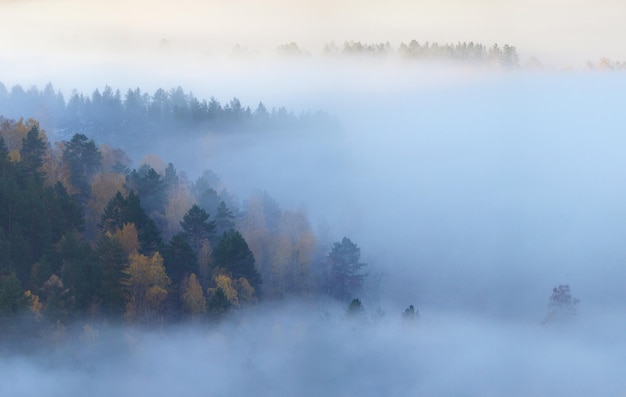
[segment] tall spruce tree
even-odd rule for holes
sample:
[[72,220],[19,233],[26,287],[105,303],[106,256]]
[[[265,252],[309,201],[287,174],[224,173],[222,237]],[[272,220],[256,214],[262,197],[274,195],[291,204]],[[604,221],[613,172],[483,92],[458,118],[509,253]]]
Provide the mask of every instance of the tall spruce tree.
[[328,270],[327,289],[329,294],[335,298],[344,301],[354,298],[362,288],[367,274],[360,271],[367,265],[360,262],[360,248],[348,238],[344,237],[341,242],[336,242],[327,257]]
[[101,154],[93,140],[89,140],[84,134],[75,134],[70,141],[66,143],[63,153],[63,161],[69,167],[70,175],[70,182],[78,192],[77,194],[80,201],[85,203],[90,194],[90,185],[91,179],[100,166],[101,162]]
[[215,229],[215,221],[209,221],[209,215],[205,210],[194,204],[186,214],[184,215],[180,225],[183,230],[181,235],[189,244],[192,248],[196,256],[202,245],[203,240],[212,240]]
[[260,287],[262,283],[261,277],[255,266],[255,259],[245,240],[238,231],[232,229],[225,232],[213,252],[215,266],[223,268],[231,274],[233,279],[237,279],[241,277],[245,278],[254,289],[257,295],[260,295]]

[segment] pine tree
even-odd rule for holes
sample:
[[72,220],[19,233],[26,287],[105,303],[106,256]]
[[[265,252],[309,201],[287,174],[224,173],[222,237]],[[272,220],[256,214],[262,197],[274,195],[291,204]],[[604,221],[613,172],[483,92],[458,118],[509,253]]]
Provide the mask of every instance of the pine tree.
[[28,174],[35,175],[40,178],[42,177],[40,170],[43,164],[43,158],[46,153],[47,145],[41,133],[40,134],[38,125],[34,125],[27,134],[26,138],[23,139],[22,146],[20,153],[21,157],[21,161]]
[[133,223],[137,230],[139,242],[141,247],[141,252],[145,254],[150,254],[159,250],[162,243],[160,232],[155,223],[145,212],[141,205],[140,197],[137,197],[132,189],[126,198],[119,192],[110,200],[105,209],[100,224],[104,231],[114,234],[123,228],[125,224]]
[[198,253],[202,245],[202,240],[211,240],[215,230],[215,222],[211,221],[208,221],[209,217],[208,213],[197,205],[194,204],[184,216],[180,224],[183,230],[181,235],[189,244],[192,248],[194,253]]
[[223,236],[217,245],[213,253],[214,262],[215,266],[223,268],[230,273],[233,279],[237,279],[241,277],[245,277],[259,295],[262,279],[255,266],[255,259],[246,242],[239,232],[233,230],[229,230],[223,234]]
[[80,312],[84,312],[91,308],[100,289],[103,275],[102,265],[96,252],[93,251],[88,243],[77,240],[73,234],[67,234],[60,243],[59,252],[62,262],[62,270],[61,276],[64,286],[68,289],[70,294],[73,298],[76,311]]
[[27,307],[28,303],[24,296],[24,292],[22,288],[22,285],[14,273],[6,276],[0,276],[0,320],[7,318],[11,318],[18,314],[19,311],[24,309]]
[[100,166],[101,160],[101,155],[93,140],[89,140],[84,134],[75,134],[70,141],[66,143],[63,153],[63,162],[66,163],[70,171],[70,182],[78,191],[79,200],[84,203],[89,196],[90,192],[90,183],[91,179]]
[[363,313],[364,312],[364,308],[361,301],[357,298],[354,298],[350,303],[347,308],[346,310],[346,314],[348,317],[352,317],[357,316]]
[[355,295],[361,290],[367,274],[361,273],[362,268],[367,265],[360,262],[360,248],[345,236],[340,243],[334,243],[333,247],[327,258],[328,267],[329,267],[328,273],[327,288],[330,295],[339,300],[346,300]]
[[222,289],[218,287],[208,301],[208,310],[211,315],[218,319],[228,311],[232,305],[231,304],[226,295]]
[[124,271],[128,264],[128,257],[122,244],[118,239],[109,235],[105,234],[98,240],[97,249],[98,254],[103,267],[103,273],[101,287],[99,294],[101,301],[101,307],[103,314],[115,318],[119,318],[123,315],[128,299],[127,292],[125,287],[128,283],[128,274]]
[[215,218],[215,229],[216,235],[221,236],[225,231],[236,228],[234,221],[235,217],[231,211],[227,207],[224,201],[220,201]]
[[174,283],[178,283],[191,274],[198,272],[197,258],[190,246],[183,237],[179,234],[173,237],[170,241],[163,249],[163,255],[166,271]]

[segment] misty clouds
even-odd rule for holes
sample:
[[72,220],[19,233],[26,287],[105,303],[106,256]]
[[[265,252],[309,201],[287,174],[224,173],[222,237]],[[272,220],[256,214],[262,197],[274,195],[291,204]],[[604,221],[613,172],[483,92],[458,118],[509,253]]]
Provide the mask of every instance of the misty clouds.
[[90,338],[78,337],[45,355],[14,356],[0,359],[0,394],[16,396],[28,396],[41,391],[50,397],[76,395],[142,395],[165,396],[175,394],[194,396],[257,395],[268,396],[328,396],[479,395],[486,396],[621,395],[626,385],[622,375],[625,368],[623,359],[625,322],[609,316],[599,316],[573,323],[568,327],[542,327],[538,325],[490,319],[478,316],[427,314],[416,324],[408,324],[400,320],[399,311],[388,311],[383,323],[345,318],[341,308],[326,307],[330,314],[315,306],[298,304],[265,309],[261,312],[248,313],[245,319],[207,330],[189,328],[148,333],[127,329],[123,331],[103,330]]
[[[332,76],[338,87],[297,74],[285,76],[288,82],[281,86],[278,78],[249,88],[248,95],[292,98],[306,108],[320,108],[338,115],[343,127],[337,135],[321,133],[302,136],[222,137],[148,148],[193,177],[206,168],[214,170],[243,201],[254,189],[266,189],[284,208],[304,207],[315,224],[333,241],[347,235],[358,244],[371,273],[382,272],[381,302],[364,302],[371,312],[378,304],[387,311],[386,324],[366,326],[343,321],[342,308],[333,309],[330,322],[320,320],[322,308],[307,306],[272,308],[237,325],[199,333],[189,329],[163,334],[110,335],[104,330],[93,344],[64,345],[52,356],[14,356],[1,358],[2,395],[32,395],[34,378],[53,395],[92,394],[171,394],[180,391],[195,395],[238,395],[252,392],[269,395],[579,395],[618,395],[624,391],[624,293],[626,166],[623,152],[626,117],[619,107],[624,101],[625,84],[620,74],[466,74],[422,75],[403,84],[404,73],[393,76],[366,72],[345,80]],[[540,327],[551,288],[569,282],[573,295],[581,301],[579,318],[567,327]],[[399,315],[408,304],[415,304],[423,316],[417,327],[402,326]],[[108,359],[95,357],[112,351]],[[245,91],[245,79],[236,86]]]
[[385,272],[385,292],[402,302],[416,301],[516,316],[539,318],[552,287],[567,282],[584,305],[621,305],[626,297],[621,286],[626,251],[623,243],[626,221],[625,161],[621,151],[626,116],[617,108],[623,100],[624,84],[618,74],[521,74],[475,75],[445,83],[408,81],[405,88],[395,85],[385,92],[375,81],[315,98],[323,108],[337,114],[343,126],[342,134],[272,140],[262,138],[245,147],[212,151],[206,162],[242,199],[255,189],[265,189],[287,207],[305,206],[314,222],[328,226],[333,241],[346,234],[358,243],[371,269]]

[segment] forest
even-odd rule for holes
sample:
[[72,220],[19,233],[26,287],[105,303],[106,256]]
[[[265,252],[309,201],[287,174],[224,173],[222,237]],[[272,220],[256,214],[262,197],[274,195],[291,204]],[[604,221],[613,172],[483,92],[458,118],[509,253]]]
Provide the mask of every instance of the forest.
[[291,297],[325,296],[347,302],[361,292],[366,273],[360,260],[360,248],[348,238],[335,243],[327,253],[321,250],[327,246],[319,243],[304,211],[284,211],[268,193],[261,192],[247,199],[242,207],[222,186],[219,177],[209,170],[192,183],[179,174],[173,164],[152,155],[136,169],[131,169],[131,161],[122,149],[99,144],[85,134],[76,133],[68,140],[51,143],[37,120],[0,118],[0,320],[2,327],[9,330],[19,320],[39,325],[31,329],[36,335],[51,335],[50,328],[57,330],[76,320],[153,326],[165,323],[218,321],[226,312],[256,305],[262,300],[281,300]]
[[0,396],[23,397],[198,396],[363,396],[623,396],[626,390],[626,288],[626,208],[626,111],[625,2],[606,0],[505,2],[481,1],[299,2],[295,1],[145,0],[0,1],[0,314]]
[[120,90],[105,86],[103,90],[96,89],[90,96],[73,90],[68,99],[49,82],[42,90],[35,86],[25,89],[20,85],[14,85],[9,89],[0,81],[0,107],[3,111],[2,116],[13,119],[19,119],[25,115],[35,118],[43,129],[53,133],[59,139],[69,139],[77,131],[102,144],[122,148],[130,154],[145,144],[146,140],[165,139],[188,139],[210,133],[216,134],[251,133],[261,134],[269,132],[296,131],[307,128],[324,129],[334,128],[337,122],[329,115],[321,111],[296,114],[283,107],[267,109],[261,101],[252,111],[250,106],[244,106],[236,97],[223,105],[212,96],[209,100],[196,98],[192,92],[185,92],[181,86],[167,90],[160,88],[150,95],[139,88],[129,89],[123,95]]
[[[390,42],[372,43],[357,41],[345,41],[341,47],[335,41],[324,44],[323,55],[328,57],[345,56],[362,56],[383,57],[396,55],[406,60],[438,60],[480,64],[492,64],[506,69],[521,67],[516,47],[508,44],[500,46],[496,43],[490,46],[481,43],[469,42],[443,43],[425,41],[421,43],[412,38],[408,43],[402,42],[395,49]],[[297,43],[292,42],[278,46],[277,51],[278,55],[306,55],[310,53],[300,48]]]
[[[345,307],[351,318],[365,311],[361,298],[376,294],[378,275],[370,275],[367,264],[362,262],[360,246],[347,237],[333,243],[317,237],[305,210],[284,210],[268,192],[260,191],[241,201],[230,193],[218,175],[207,169],[194,181],[156,155],[146,156],[136,168],[125,150],[99,142],[81,131],[101,131],[95,134],[105,140],[120,140],[108,128],[112,125],[131,125],[123,142],[142,141],[134,125],[159,125],[154,120],[167,120],[155,134],[167,134],[165,126],[183,122],[180,111],[198,100],[177,90],[159,91],[152,97],[130,89],[124,101],[108,87],[101,96],[96,89],[91,100],[75,93],[69,103],[49,85],[41,92],[34,88],[25,93],[18,85],[2,96],[5,106],[22,97],[20,108],[44,109],[50,126],[56,126],[55,136],[68,136],[68,139],[52,142],[38,120],[0,118],[0,312],[0,325],[7,335],[23,337],[23,329],[29,329],[30,336],[45,342],[63,336],[65,327],[72,324],[123,324],[151,328],[180,323],[205,324],[218,323],[229,313],[253,308],[263,301],[283,302],[291,299],[334,300]],[[220,117],[211,120],[230,132],[247,128],[265,112],[267,127],[288,117],[291,123],[306,123],[303,117],[288,116],[291,112],[242,111],[236,99],[223,108],[211,100]],[[560,285],[550,298],[546,323],[575,315],[578,302],[571,294],[568,285]],[[91,115],[78,124],[69,122],[73,105]],[[403,319],[415,321],[420,313],[412,304],[402,314]],[[116,117],[94,118],[107,106],[119,109]],[[166,112],[152,112],[163,93]],[[172,105],[179,93],[188,100],[184,106]],[[243,117],[227,118],[236,106]],[[370,315],[381,319],[385,312],[379,308]],[[138,97],[144,102],[132,105]],[[332,119],[324,115],[318,121]]]

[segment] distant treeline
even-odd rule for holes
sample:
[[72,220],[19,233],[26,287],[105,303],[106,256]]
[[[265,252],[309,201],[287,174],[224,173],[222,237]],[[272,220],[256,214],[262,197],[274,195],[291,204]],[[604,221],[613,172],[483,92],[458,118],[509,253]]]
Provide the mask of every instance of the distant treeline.
[[104,143],[123,147],[128,150],[145,143],[146,139],[156,139],[166,136],[170,138],[177,135],[186,136],[211,133],[255,132],[293,130],[312,127],[322,128],[331,126],[333,122],[327,114],[320,112],[310,112],[297,115],[283,107],[268,109],[260,102],[254,110],[234,98],[226,104],[222,104],[214,98],[200,100],[190,92],[186,92],[180,87],[168,90],[158,89],[152,94],[144,93],[140,88],[130,89],[124,94],[107,86],[101,91],[97,88],[90,96],[75,92],[67,99],[49,83],[42,91],[35,86],[26,90],[17,84],[10,89],[0,82],[0,114],[13,119],[34,118],[51,134],[64,138],[78,132]]
[[[490,46],[473,42],[462,42],[441,44],[427,41],[421,43],[416,40],[412,40],[408,43],[402,42],[395,48],[390,42],[370,43],[365,43],[358,41],[345,41],[342,46],[332,42],[325,44],[322,52],[323,56],[334,57],[355,57],[380,58],[395,57],[406,60],[427,61],[452,61],[466,64],[496,66],[504,70],[517,69],[521,67],[531,69],[541,69],[545,67],[537,58],[531,57],[521,66],[517,48],[509,44],[500,45],[496,43]],[[606,57],[601,57],[596,62],[588,61],[585,67],[589,70],[626,70],[626,62],[615,61]],[[301,48],[295,41],[277,46],[277,53],[282,56],[310,56],[310,52]],[[239,52],[245,51],[238,45],[234,51]]]
[[[345,41],[342,47],[333,42],[327,43],[322,51],[325,56],[365,56],[382,57],[397,55],[405,59],[428,60],[449,60],[488,64],[494,64],[504,68],[519,68],[519,57],[515,47],[508,44],[501,46],[494,44],[490,47],[480,43],[464,42],[440,44],[436,42],[431,43],[427,41],[422,43],[412,39],[408,44],[403,42],[395,49],[388,41],[383,43],[363,43],[359,41]],[[277,50],[280,55],[308,55],[309,52],[300,48],[297,43],[292,42],[278,46]]]

